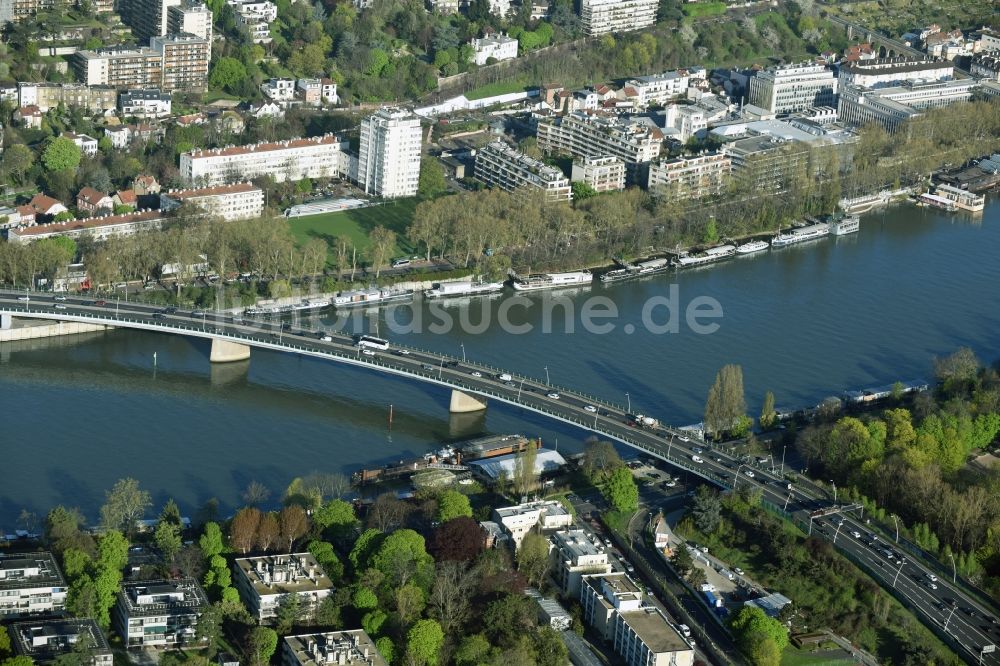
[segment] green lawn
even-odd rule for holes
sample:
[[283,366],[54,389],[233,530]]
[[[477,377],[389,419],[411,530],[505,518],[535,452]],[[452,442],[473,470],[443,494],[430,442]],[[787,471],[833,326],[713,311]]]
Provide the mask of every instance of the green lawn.
[[476,100],[488,97],[529,90],[534,87],[525,85],[524,79],[518,79],[513,81],[493,83],[465,93],[465,97],[470,100]]
[[727,11],[727,5],[723,2],[709,2],[707,3],[690,3],[682,5],[682,10],[686,16],[695,18],[723,14]]
[[414,249],[406,241],[404,237],[407,228],[412,220],[418,200],[413,198],[392,201],[385,204],[365,208],[289,219],[289,224],[295,239],[301,244],[312,238],[319,238],[327,242],[331,250],[327,260],[332,263],[332,250],[336,237],[343,235],[348,236],[361,253],[369,247],[368,234],[376,226],[381,225],[397,233],[397,245],[393,253],[393,257],[413,254]]
[[809,649],[800,650],[789,644],[782,655],[781,666],[841,666],[856,663],[846,652],[839,650],[843,657],[838,657],[831,651],[825,649],[813,654]]

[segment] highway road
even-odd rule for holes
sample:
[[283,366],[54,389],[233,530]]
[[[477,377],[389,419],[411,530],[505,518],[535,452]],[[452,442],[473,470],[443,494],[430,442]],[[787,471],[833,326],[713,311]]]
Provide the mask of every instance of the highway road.
[[[630,446],[728,489],[751,483],[761,489],[764,500],[787,510],[788,517],[808,525],[812,511],[833,507],[823,490],[803,478],[789,491],[787,482],[772,470],[741,462],[689,437],[689,433],[659,426],[650,430],[634,427],[625,408],[575,391],[511,372],[511,380],[500,380],[499,375],[507,371],[430,352],[395,345],[388,351],[365,355],[348,335],[293,327],[285,330],[280,322],[257,321],[220,313],[165,310],[157,306],[12,291],[0,291],[0,312],[54,320],[91,322],[205,338],[220,338],[254,347],[318,357],[456,389],[518,406],[585,429]],[[813,535],[834,541],[836,547],[867,567],[874,579],[903,598],[927,625],[943,630],[961,646],[964,660],[979,663],[982,648],[996,644],[1000,639],[995,613],[946,580],[930,581],[928,567],[907,555],[902,564],[866,544],[866,526],[852,515],[844,515],[838,530],[836,514],[814,525]],[[983,654],[983,663],[1000,664],[1000,653]]]

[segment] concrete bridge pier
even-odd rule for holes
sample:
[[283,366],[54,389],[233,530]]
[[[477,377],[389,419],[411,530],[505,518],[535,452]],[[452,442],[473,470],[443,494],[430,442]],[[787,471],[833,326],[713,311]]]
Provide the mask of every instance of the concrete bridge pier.
[[250,356],[250,347],[248,346],[220,339],[213,338],[210,355],[210,361],[213,363],[224,363],[249,360]]
[[459,413],[466,413],[482,411],[487,408],[487,400],[453,389],[452,391],[449,411],[454,414]]
[[12,316],[9,314],[2,314],[0,317],[0,330],[9,330],[12,326]]

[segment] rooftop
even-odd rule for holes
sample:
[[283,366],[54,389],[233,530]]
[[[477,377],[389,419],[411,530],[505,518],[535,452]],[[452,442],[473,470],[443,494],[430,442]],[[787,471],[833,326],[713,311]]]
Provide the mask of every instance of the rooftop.
[[[472,461],[469,465],[480,469],[484,473],[493,478],[497,478],[501,472],[505,472],[509,475],[513,473],[515,463],[518,453],[481,460]],[[535,473],[547,473],[556,471],[566,464],[565,459],[556,451],[545,449],[539,449],[535,461]]]
[[543,511],[548,515],[567,515],[569,511],[559,502],[554,500],[546,501],[531,502],[507,507],[496,508],[494,511],[501,519],[526,514],[535,511]]
[[154,616],[158,615],[197,612],[209,603],[206,594],[194,579],[186,578],[178,581],[158,580],[132,582],[124,583],[119,595],[119,603],[123,603],[129,617]]
[[922,60],[918,61],[904,58],[896,58],[892,59],[877,59],[846,64],[841,67],[842,71],[850,73],[867,74],[883,74],[906,73],[949,68],[953,68],[953,63],[928,60]]
[[252,153],[270,152],[309,147],[320,145],[340,145],[341,139],[335,134],[326,134],[322,136],[309,138],[300,138],[277,142],[265,142],[241,146],[230,146],[221,148],[192,151],[184,154],[193,159],[240,155]]
[[595,556],[604,554],[604,550],[598,549],[598,547],[585,531],[577,529],[558,532],[551,536],[556,546],[562,550],[571,559],[575,560],[581,557]]
[[560,169],[548,165],[540,161],[530,157],[501,141],[496,141],[489,144],[479,153],[480,155],[499,154],[526,170],[538,176],[543,180],[548,181],[564,180],[566,177]]
[[147,222],[162,218],[161,211],[147,211],[74,220],[33,226],[17,230],[17,235],[21,237],[42,236],[53,233],[85,230],[138,222]]
[[27,621],[15,623],[9,626],[9,632],[16,654],[31,657],[37,664],[53,659],[60,654],[70,652],[81,634],[88,634],[93,648],[98,651],[109,652],[110,648],[103,633],[92,618],[60,619]]
[[339,666],[389,666],[377,650],[372,640],[363,629],[352,630],[289,636],[284,637],[286,653],[290,652],[302,666],[321,666],[325,664],[335,664]]
[[171,198],[181,200],[202,198],[211,196],[232,195],[250,192],[263,192],[260,188],[250,183],[237,183],[233,184],[193,189],[173,190],[161,193]]
[[47,552],[33,552],[5,555],[0,553],[0,590],[14,590],[29,587],[65,587],[66,583],[52,555]]
[[620,614],[622,618],[632,629],[649,649],[654,654],[687,651],[692,649],[680,634],[673,628],[662,614],[656,608],[649,607],[634,611],[627,611]]
[[321,590],[332,589],[333,583],[311,553],[297,553],[288,555],[270,555],[237,559],[235,562],[242,574],[251,584],[259,596],[279,594],[311,592]]

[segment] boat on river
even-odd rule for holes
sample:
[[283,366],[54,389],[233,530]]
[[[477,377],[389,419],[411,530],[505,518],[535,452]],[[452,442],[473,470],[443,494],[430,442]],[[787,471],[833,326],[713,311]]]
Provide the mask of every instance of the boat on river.
[[674,265],[678,268],[687,268],[705,265],[724,260],[735,255],[737,250],[736,246],[727,244],[707,249],[700,253],[690,254],[686,252],[680,253],[674,261]]
[[772,239],[771,246],[775,248],[787,246],[803,242],[820,239],[829,235],[830,231],[829,225],[825,223],[819,223],[806,226],[791,230],[789,233],[785,234],[780,233]]
[[413,296],[413,291],[394,287],[384,288],[371,287],[373,288],[341,292],[336,295],[332,303],[337,309],[344,308],[379,306],[397,302],[405,302],[411,300]]
[[766,250],[770,247],[768,242],[761,240],[754,240],[737,246],[736,251],[737,254],[744,255],[752,254]]
[[442,298],[484,295],[500,292],[505,288],[503,282],[482,282],[460,281],[458,282],[451,282],[437,283],[434,287],[423,292],[426,298]]
[[523,277],[512,273],[512,286],[517,291],[532,291],[570,287],[578,287],[591,284],[593,279],[591,272],[587,270],[573,272],[538,274],[531,274]]
[[604,283],[616,282],[644,277],[668,271],[670,268],[670,263],[668,259],[664,258],[655,258],[633,264],[624,264],[622,268],[613,270],[603,274],[600,279]]

